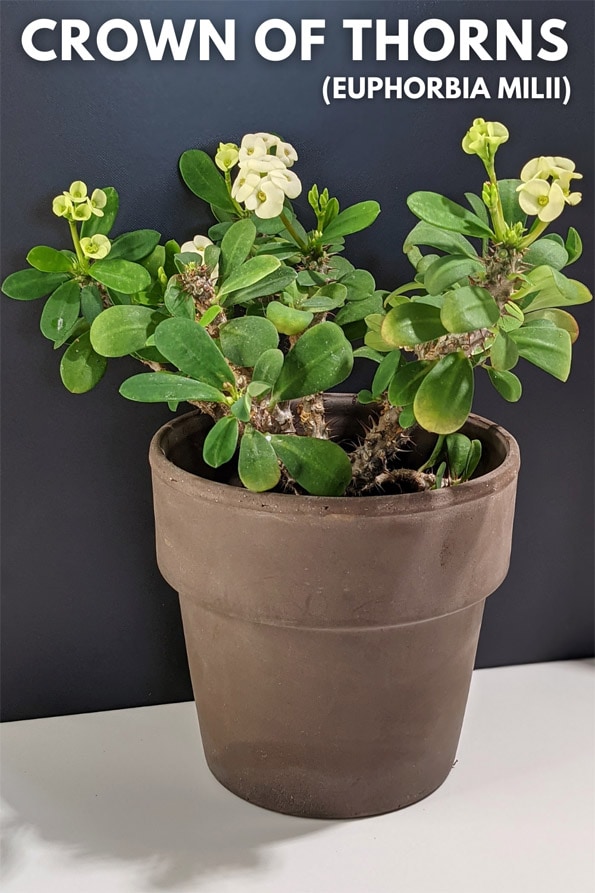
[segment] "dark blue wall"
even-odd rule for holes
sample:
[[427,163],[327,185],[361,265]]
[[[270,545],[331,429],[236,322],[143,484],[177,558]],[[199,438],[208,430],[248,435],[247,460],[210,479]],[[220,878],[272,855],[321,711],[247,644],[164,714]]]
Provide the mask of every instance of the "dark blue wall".
[[[588,249],[571,274],[592,285],[593,189],[593,6],[586,2],[368,2],[364,4],[336,2],[2,2],[2,276],[24,266],[24,253],[36,243],[66,247],[65,226],[49,212],[52,197],[78,177],[95,186],[116,185],[123,203],[117,231],[149,226],[181,241],[205,229],[210,221],[203,205],[186,190],[177,173],[177,157],[190,146],[213,150],[219,140],[238,140],[245,131],[274,130],[296,145],[301,156],[296,170],[304,183],[327,184],[343,203],[378,198],[384,211],[372,229],[348,241],[350,259],[373,270],[381,286],[393,288],[409,274],[400,246],[413,221],[404,201],[416,189],[442,190],[454,198],[481,187],[481,163],[462,154],[459,142],[474,116],[505,121],[512,137],[499,154],[500,176],[516,176],[525,160],[539,154],[570,155],[585,174],[582,205],[565,213],[564,226],[575,225],[583,234]],[[118,383],[136,367],[126,361],[112,363],[102,384],[88,396],[72,396],[59,383],[58,357],[37,330],[41,305],[2,301],[3,387],[3,716],[10,719],[173,701],[191,698],[176,596],[160,577],[154,561],[151,494],[146,452],[151,433],[170,416],[167,408],[128,404],[117,395]],[[479,666],[569,658],[592,654],[592,460],[593,454],[592,307],[577,310],[583,329],[569,382],[565,386],[524,363],[524,399],[510,406],[480,383],[474,409],[508,427],[520,441],[523,457],[512,565],[508,580],[488,603],[478,658]],[[353,63],[340,25],[343,16],[420,20],[437,16],[456,24],[461,17],[509,20],[566,18],[570,52],[565,62],[442,62]],[[34,62],[21,51],[20,36],[25,23],[38,18],[85,18],[93,27],[110,18],[189,18],[238,19],[237,61],[151,63],[141,49],[129,62]],[[567,75],[574,90],[569,104],[539,101],[346,101],[324,106],[319,85],[326,74],[483,75],[492,85],[500,75]],[[250,46],[256,24],[270,17],[327,19],[327,42],[310,63],[263,61]]]

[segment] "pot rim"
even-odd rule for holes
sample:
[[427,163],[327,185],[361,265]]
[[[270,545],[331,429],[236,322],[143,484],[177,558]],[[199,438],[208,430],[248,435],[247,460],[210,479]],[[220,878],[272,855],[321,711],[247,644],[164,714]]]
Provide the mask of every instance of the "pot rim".
[[[479,477],[453,487],[416,493],[367,496],[363,497],[295,495],[268,491],[256,493],[243,488],[206,479],[182,469],[168,458],[162,442],[173,433],[181,440],[192,431],[192,422],[203,417],[199,410],[195,410],[177,417],[159,428],[150,442],[149,460],[153,473],[169,487],[202,500],[227,503],[231,508],[273,512],[284,515],[302,514],[319,515],[335,514],[356,516],[405,515],[445,509],[489,497],[492,493],[501,491],[515,482],[520,468],[520,453],[518,443],[508,431],[490,420],[475,414],[470,415],[467,423],[481,439],[498,443],[504,448],[505,457],[498,467]],[[353,394],[333,393],[332,397],[353,399]]]

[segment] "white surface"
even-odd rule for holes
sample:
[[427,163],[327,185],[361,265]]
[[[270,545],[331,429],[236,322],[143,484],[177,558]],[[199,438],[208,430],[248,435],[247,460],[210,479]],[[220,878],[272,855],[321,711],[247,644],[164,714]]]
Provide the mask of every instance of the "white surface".
[[193,704],[188,703],[4,724],[2,731],[3,893],[152,893],[156,891],[215,893],[591,893],[595,890],[594,841],[595,711],[594,662],[578,661],[476,671],[457,762],[445,784],[429,798],[402,811],[375,818],[342,822],[309,820],[277,815],[245,803],[219,786],[204,764]]

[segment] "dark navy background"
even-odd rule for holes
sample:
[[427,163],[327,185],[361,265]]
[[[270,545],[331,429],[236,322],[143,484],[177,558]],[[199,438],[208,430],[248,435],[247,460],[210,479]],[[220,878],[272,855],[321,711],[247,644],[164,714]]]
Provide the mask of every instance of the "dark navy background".
[[[51,198],[79,178],[94,186],[115,185],[121,195],[117,232],[148,226],[181,241],[207,229],[208,210],[182,185],[176,159],[187,147],[214,149],[219,141],[239,140],[244,132],[274,130],[296,145],[300,158],[295,169],[305,185],[328,185],[344,205],[371,197],[381,202],[382,214],[371,230],[348,239],[349,259],[374,271],[380,287],[392,288],[410,277],[400,246],[414,221],[404,203],[409,191],[440,190],[459,201],[464,191],[481,191],[481,162],[462,153],[459,143],[474,116],[506,122],[512,137],[498,155],[500,176],[517,176],[525,160],[540,154],[571,156],[585,175],[582,204],[565,212],[561,229],[576,225],[586,242],[586,254],[568,273],[592,286],[593,194],[593,8],[591,2],[324,2],[9,2],[3,1],[2,17],[2,277],[24,266],[24,255],[36,243],[68,247],[67,227],[50,213]],[[42,303],[21,303],[2,298],[3,590],[2,705],[5,720],[182,700],[191,698],[177,598],[160,576],[154,560],[150,478],[146,456],[150,435],[171,415],[166,407],[131,405],[117,395],[118,384],[137,368],[132,361],[111,361],[107,376],[90,395],[72,396],[60,384],[57,355],[37,330]],[[593,419],[592,306],[576,309],[583,329],[569,382],[565,386],[524,362],[520,369],[525,391],[521,404],[509,405],[479,380],[474,409],[506,426],[519,440],[523,456],[511,571],[498,593],[488,600],[477,662],[478,667],[586,656],[593,650],[592,501]],[[340,29],[343,17],[409,18],[412,26],[432,16],[457,24],[459,18],[508,19],[519,27],[521,19],[565,18],[570,53],[564,62],[468,62],[390,62],[351,62],[349,34]],[[39,18],[86,18],[93,30],[109,18],[173,18],[179,27],[185,18],[237,19],[237,61],[197,62],[195,40],[188,62],[151,62],[142,47],[129,62],[34,62],[22,51],[19,38],[26,23]],[[499,75],[568,75],[574,91],[568,107],[554,101],[342,101],[325,108],[319,88],[325,75],[483,75],[493,88]],[[326,46],[313,48],[313,62],[266,62],[251,47],[256,25],[271,18],[326,18]],[[351,385],[362,386],[367,367],[361,363]],[[57,42],[45,34],[37,42],[45,47]],[[305,211],[305,194],[296,204]]]

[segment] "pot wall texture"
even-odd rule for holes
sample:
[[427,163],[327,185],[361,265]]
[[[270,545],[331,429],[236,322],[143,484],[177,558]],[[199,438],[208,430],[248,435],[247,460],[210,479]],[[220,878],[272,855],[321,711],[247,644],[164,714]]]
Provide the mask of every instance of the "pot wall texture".
[[[196,145],[207,149],[255,130],[276,130],[297,146],[300,157],[296,170],[305,184],[329,185],[344,205],[368,198],[379,199],[384,210],[372,229],[348,240],[349,259],[373,270],[380,286],[393,287],[410,272],[400,247],[413,222],[404,201],[416,189],[443,191],[454,199],[481,186],[481,164],[461,153],[460,140],[474,116],[505,121],[512,137],[499,154],[500,176],[516,176],[526,159],[543,153],[571,156],[585,175],[582,204],[566,213],[563,226],[577,226],[588,248],[571,273],[592,287],[593,197],[593,6],[587,2],[398,2],[367,2],[364,8],[337,2],[146,2],[105,0],[101,4],[3,1],[2,14],[2,276],[23,267],[26,251],[35,244],[66,245],[64,224],[49,213],[51,198],[78,177],[95,186],[114,184],[122,195],[118,232],[144,226],[183,240],[205,230],[210,221],[205,207],[186,190],[175,167],[181,151]],[[67,394],[58,377],[58,358],[36,329],[41,306],[2,300],[3,568],[2,716],[7,720],[189,699],[191,695],[177,598],[156,569],[147,448],[153,432],[170,417],[167,407],[131,405],[116,395],[120,381],[136,368],[131,361],[112,362],[102,385],[86,397]],[[593,443],[592,306],[576,308],[582,329],[569,382],[565,386],[525,363],[521,372],[525,392],[521,404],[508,405],[480,381],[474,409],[509,429],[520,443],[522,459],[511,570],[498,595],[488,600],[476,663],[484,666],[581,657],[593,654],[592,469]],[[492,29],[497,18],[508,18],[517,29],[522,19],[564,18],[570,51],[564,62],[442,62],[353,63],[341,24],[347,10],[352,17],[387,18],[389,29],[401,17],[415,24],[436,16],[458,27],[460,18],[482,18]],[[236,19],[239,38],[236,62],[151,62],[143,49],[127,62],[33,62],[22,51],[19,38],[28,21],[84,17],[93,32],[109,18],[172,20],[178,25],[186,18]],[[570,103],[534,100],[347,100],[324,106],[319,85],[327,74],[478,77],[567,75],[573,88]],[[308,64],[292,58],[278,65],[258,57],[250,43],[257,24],[272,17],[326,19],[326,43]],[[362,360],[344,390],[361,388],[369,371]]]

